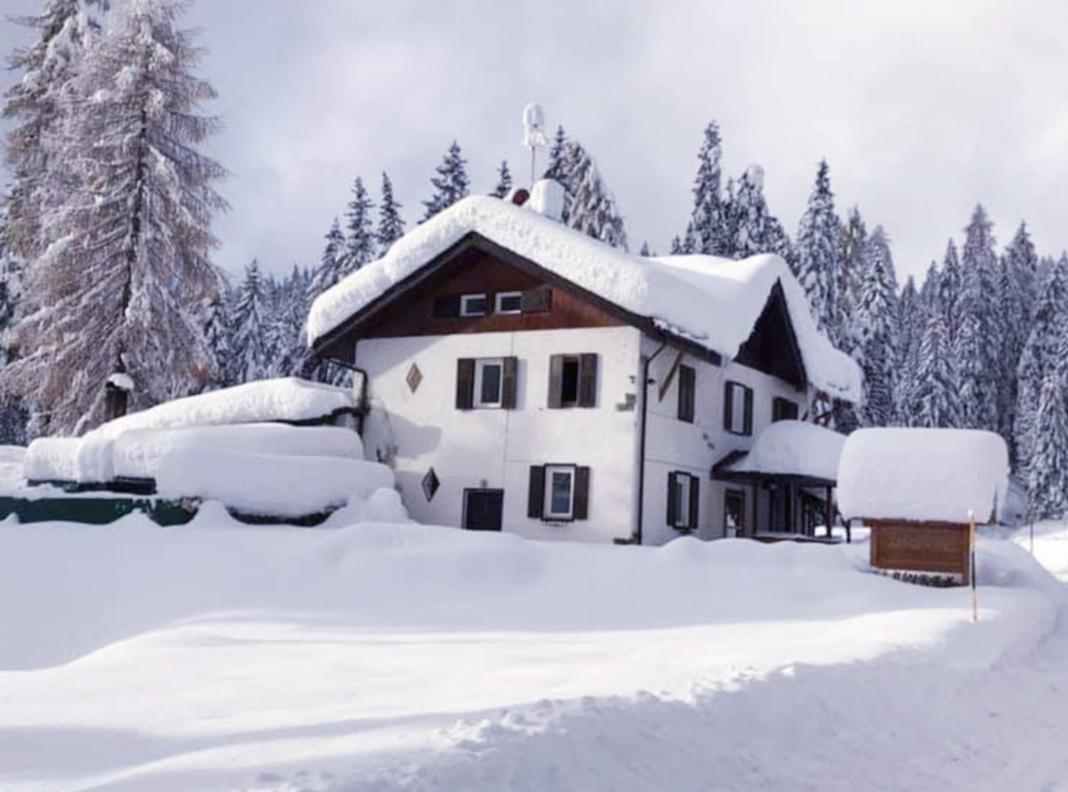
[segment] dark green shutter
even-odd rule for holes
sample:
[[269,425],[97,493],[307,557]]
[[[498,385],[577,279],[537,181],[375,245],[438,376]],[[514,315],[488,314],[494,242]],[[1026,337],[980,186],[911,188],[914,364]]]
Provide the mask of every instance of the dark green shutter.
[[544,466],[531,466],[529,470],[528,513],[528,517],[539,519],[543,518],[544,510],[545,484],[545,470]]
[[690,475],[689,478],[689,520],[688,527],[692,530],[697,530],[699,518],[700,481],[698,477]]
[[501,404],[502,408],[513,409],[517,406],[517,374],[518,362],[516,357],[505,357],[503,360],[502,375],[502,389]]
[[577,467],[575,470],[572,514],[574,520],[588,520],[589,500],[590,467]]
[[667,504],[667,524],[672,527],[675,526],[677,518],[676,483],[677,477],[677,473],[669,473],[668,477]]
[[463,410],[472,409],[473,405],[475,370],[475,359],[457,359],[456,408]]
[[753,391],[749,388],[745,388],[744,407],[744,424],[743,429],[745,435],[752,435],[753,401]]
[[560,408],[562,405],[562,379],[564,360],[564,355],[552,355],[550,359],[549,384],[548,387],[548,399],[547,403],[549,408]]
[[733,383],[726,381],[724,389],[724,429],[729,432],[732,430],[733,405],[732,392],[732,387]]
[[579,362],[578,407],[596,407],[597,381],[598,354],[580,354]]

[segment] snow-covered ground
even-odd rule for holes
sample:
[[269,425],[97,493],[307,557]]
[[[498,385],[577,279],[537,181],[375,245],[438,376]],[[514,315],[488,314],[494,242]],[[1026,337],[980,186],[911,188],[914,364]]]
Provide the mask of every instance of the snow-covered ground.
[[[867,548],[682,539],[658,549],[545,543],[410,524],[344,526],[345,513],[334,515],[333,530],[243,527],[209,505],[189,527],[161,529],[134,515],[109,527],[0,524],[0,790],[275,790],[446,790],[455,791],[891,789],[1068,790],[1068,642],[1058,626],[1065,598],[1060,584],[1011,541],[986,540],[981,547],[981,622],[972,625],[967,590],[913,587],[862,571]],[[1035,548],[1068,580],[1068,532],[1045,525]]]

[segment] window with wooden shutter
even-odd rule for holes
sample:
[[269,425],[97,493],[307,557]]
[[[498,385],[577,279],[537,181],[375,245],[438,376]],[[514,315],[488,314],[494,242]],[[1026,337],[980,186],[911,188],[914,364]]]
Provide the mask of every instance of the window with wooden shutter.
[[549,287],[542,286],[522,293],[520,300],[520,311],[523,313],[541,313],[548,312],[551,308],[552,292]]
[[573,503],[573,520],[588,520],[589,500],[590,467],[579,466],[575,468]]
[[752,429],[753,390],[737,382],[729,381],[725,384],[724,397],[724,429],[731,433],[741,435],[751,435]]
[[693,424],[695,417],[695,386],[696,374],[695,369],[689,366],[681,365],[678,370],[678,420]]
[[474,407],[474,391],[476,360],[468,358],[462,358],[457,361],[456,409],[467,410]]
[[549,408],[584,407],[596,407],[598,357],[595,353],[576,355],[551,355],[550,362],[548,404]]
[[699,513],[699,494],[700,486],[698,477],[684,472],[671,472],[668,476],[667,507],[667,524],[677,530],[688,531],[696,529],[698,525]]
[[503,372],[501,400],[501,407],[505,409],[514,409],[517,405],[517,394],[518,362],[516,357],[505,357],[502,362],[503,364]]
[[666,519],[669,526],[676,527],[678,510],[678,474],[671,472],[668,476],[667,501],[667,512]]
[[530,466],[529,473],[528,510],[528,517],[536,519],[542,519],[544,512],[545,488],[545,466]]
[[799,410],[797,403],[781,397],[774,397],[772,404],[772,421],[775,422],[782,420],[795,420],[798,418]]

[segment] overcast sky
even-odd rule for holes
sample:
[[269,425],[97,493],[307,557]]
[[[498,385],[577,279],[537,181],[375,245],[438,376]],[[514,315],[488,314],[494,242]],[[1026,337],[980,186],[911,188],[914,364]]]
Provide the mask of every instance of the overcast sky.
[[[646,238],[661,253],[685,224],[701,129],[710,118],[721,123],[725,175],[737,175],[751,162],[765,166],[768,203],[790,231],[795,231],[820,158],[828,158],[838,209],[858,203],[870,226],[882,222],[892,238],[899,274],[922,273],[933,256],[941,258],[948,235],[958,235],[977,200],[988,206],[999,242],[1006,243],[1022,218],[1029,222],[1041,252],[1058,252],[1068,245],[1068,46],[1068,3],[982,0],[849,1],[558,2],[314,0],[195,0],[187,17],[209,51],[201,70],[221,94],[212,109],[226,124],[210,150],[233,174],[221,189],[233,207],[217,224],[220,263],[235,272],[254,255],[273,272],[317,261],[331,218],[343,211],[353,176],[363,175],[377,195],[381,170],[388,170],[410,221],[430,192],[428,178],[454,136],[464,147],[475,191],[491,190],[497,163],[504,157],[524,179],[529,172],[519,123],[525,102],[540,101],[553,128],[559,122],[594,154],[624,214],[633,247]],[[28,41],[25,31],[7,21],[0,23],[0,49]],[[36,10],[41,0],[4,0],[4,10],[15,15]]]

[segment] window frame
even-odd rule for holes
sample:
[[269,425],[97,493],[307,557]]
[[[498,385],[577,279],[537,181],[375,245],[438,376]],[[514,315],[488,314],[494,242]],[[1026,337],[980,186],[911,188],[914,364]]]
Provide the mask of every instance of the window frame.
[[[752,408],[754,393],[753,388],[740,382],[732,380],[726,380],[724,393],[725,401],[729,400],[730,422],[724,421],[724,431],[737,436],[751,436],[753,431]],[[741,416],[735,409],[734,393],[736,389],[741,392]],[[740,421],[741,426],[739,430],[734,429],[736,421]],[[725,404],[725,412],[728,405]],[[748,403],[749,408],[745,409]]]
[[[699,478],[691,473],[681,470],[673,470],[668,473],[668,484],[667,491],[668,505],[667,526],[681,533],[691,533],[698,530],[700,523],[700,493]],[[695,495],[698,501],[694,503]]]
[[[488,311],[490,303],[488,293],[468,293],[460,295],[459,316],[465,318],[477,317],[486,315]],[[468,303],[474,300],[483,300],[483,305],[481,310],[475,311],[469,310]]]
[[[577,465],[555,464],[544,465],[543,520],[552,522],[561,521],[570,521],[574,519],[575,507],[575,493],[577,469]],[[568,499],[568,508],[566,512],[554,512],[552,494],[554,474],[562,473],[567,475],[569,484]]]
[[[523,291],[504,291],[495,293],[493,302],[494,306],[494,313],[502,315],[517,315],[522,313],[522,307]],[[502,306],[502,301],[509,298],[517,300],[516,307],[512,310],[505,310]]]
[[[475,365],[472,399],[472,405],[474,409],[501,409],[504,404],[504,358],[476,358]],[[484,372],[487,367],[497,367],[499,371],[497,387],[497,399],[493,402],[484,401],[482,397],[482,389]]]
[[675,500],[674,508],[675,516],[674,524],[670,526],[678,530],[692,530],[693,526],[690,525],[690,506],[691,478],[690,474],[683,474],[677,473],[673,479],[674,489],[672,496]]

